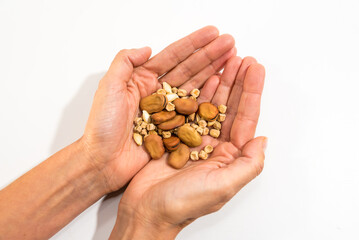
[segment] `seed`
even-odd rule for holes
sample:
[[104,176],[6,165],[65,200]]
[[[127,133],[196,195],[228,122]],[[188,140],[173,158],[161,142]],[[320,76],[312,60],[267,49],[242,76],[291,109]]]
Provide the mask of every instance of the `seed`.
[[194,113],[190,114],[188,117],[188,121],[190,122],[194,121],[195,117],[196,114]]
[[195,122],[197,122],[197,123],[201,120],[202,120],[198,113],[197,113],[195,118]]
[[140,104],[140,106],[141,110],[145,110],[149,113],[151,113],[158,112],[162,110],[166,107],[168,101],[166,97],[167,96],[165,96],[161,94],[153,94],[141,99]]
[[162,134],[163,138],[170,138],[171,136],[171,132],[169,131],[162,131]]
[[149,131],[157,129],[156,128],[156,126],[155,125],[151,123],[152,124],[148,124],[147,127],[148,132]]
[[202,138],[198,132],[193,127],[186,125],[184,125],[178,129],[177,135],[183,143],[184,142],[187,146],[192,147],[196,147],[202,144]]
[[213,126],[216,121],[210,121],[207,123],[208,127],[209,127]]
[[172,119],[168,121],[162,123],[158,125],[158,128],[164,130],[170,130],[183,125],[185,124],[185,117],[182,115],[177,115]]
[[202,135],[208,135],[209,131],[209,128],[205,127],[203,131]]
[[200,94],[200,90],[198,89],[194,89],[190,92],[190,96],[191,95],[195,98],[197,98]]
[[142,136],[138,133],[134,133],[133,136],[133,138],[137,145],[140,146],[142,145],[143,140]]
[[215,138],[218,138],[220,134],[220,131],[216,129],[211,129],[210,131],[210,135]]
[[198,110],[199,115],[205,120],[208,121],[212,121],[216,120],[217,117],[219,112],[218,111],[217,107],[216,107],[212,104],[208,102],[206,102],[201,104],[200,103]]
[[177,92],[178,96],[183,97],[187,96],[187,91],[184,89],[178,89],[178,94]]
[[199,126],[196,130],[199,134],[203,135],[204,128]]
[[172,136],[171,137],[163,139],[163,142],[166,149],[171,152],[172,151],[176,150],[176,148],[177,150],[180,144],[180,139],[178,137]]
[[157,129],[158,134],[161,135],[162,135],[163,130],[159,129]]
[[206,160],[208,158],[208,154],[204,151],[202,149],[199,153],[199,158],[204,159],[202,160]]
[[198,151],[192,151],[190,154],[190,156],[191,160],[195,161],[199,160]]
[[226,106],[222,104],[218,106],[218,108],[219,112],[223,114],[226,113],[227,107],[228,106]]
[[141,130],[140,134],[143,136],[144,136],[148,134],[146,129],[145,128]]
[[206,145],[204,149],[205,152],[209,154],[209,153],[213,152],[213,146],[210,145]]
[[177,99],[173,101],[174,104],[177,112],[181,114],[188,115],[196,112],[198,108],[198,104],[195,100],[191,99],[184,99],[180,98],[182,99]]
[[179,145],[178,149],[174,151],[169,155],[168,162],[169,165],[177,169],[179,169],[183,167],[187,162],[189,160],[190,150],[185,144],[179,144]]
[[153,114],[151,117],[153,123],[156,124],[156,125],[169,120],[174,118],[176,116],[176,112],[174,111],[169,112],[167,111],[161,111],[161,112]]
[[163,89],[158,89],[156,93],[158,94],[165,95],[167,94],[165,90]]
[[134,132],[135,131],[139,133],[142,131],[142,127],[141,126],[137,126],[134,128]]
[[164,90],[168,93],[172,93],[172,88],[167,82],[163,82],[163,84],[162,85]]
[[152,130],[148,132],[148,136],[149,135],[153,134],[158,135],[158,133],[156,131]]
[[195,129],[197,129],[199,126],[197,124],[194,123],[190,125]]
[[146,149],[150,155],[152,159],[158,159],[163,155],[165,151],[161,137],[155,134],[149,134],[145,139],[144,144]]
[[196,98],[193,96],[191,96],[188,98],[196,101]]
[[178,95],[174,93],[171,93],[166,95],[168,102],[171,102],[178,98]]
[[217,121],[221,122],[225,121],[226,118],[226,114],[220,113],[217,119]]
[[177,94],[178,93],[178,89],[176,87],[172,87],[171,91],[172,89],[172,93],[176,93]]
[[189,97],[187,96],[183,96],[185,97],[181,97],[181,99],[189,99]]
[[142,118],[145,123],[149,123],[151,121],[149,113],[145,110],[143,110]]
[[142,122],[140,126],[142,127],[140,128],[146,129],[148,124],[146,122]]
[[142,118],[140,117],[136,117],[134,121],[135,125],[140,125],[142,122]]
[[204,120],[200,120],[199,122],[198,120],[198,124],[200,127],[204,127],[203,128],[207,126],[207,122]]
[[166,107],[166,110],[169,111],[174,111],[175,109],[175,105],[173,103],[169,102]]
[[216,120],[213,126],[213,128],[217,129],[218,130],[222,129],[221,128],[221,123],[217,121]]

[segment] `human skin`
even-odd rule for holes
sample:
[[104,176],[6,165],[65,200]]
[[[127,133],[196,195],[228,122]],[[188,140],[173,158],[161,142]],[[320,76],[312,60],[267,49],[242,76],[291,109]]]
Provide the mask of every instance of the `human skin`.
[[151,59],[151,49],[147,47],[139,49],[123,50],[119,52],[113,61],[108,71],[100,82],[96,92],[88,121],[83,136],[78,140],[55,154],[0,191],[0,239],[48,239],[80,213],[104,195],[123,187],[150,159],[144,149],[137,146],[132,139],[132,128],[133,120],[137,113],[140,98],[150,94],[160,85],[159,77],[163,75],[160,81],[167,81],[172,84],[174,78],[180,84],[185,83],[200,88],[210,76],[219,71],[230,57],[236,54],[234,46],[234,39],[229,35],[220,35],[215,27],[208,26],[193,33],[169,46]]
[[261,173],[264,165],[264,153],[267,143],[267,137],[253,138],[258,120],[260,109],[260,103],[264,80],[264,69],[262,65],[258,64],[254,58],[249,57],[242,59],[238,57],[233,57],[227,62],[222,76],[213,76],[206,83],[202,90],[199,102],[211,102],[217,105],[224,104],[228,106],[227,118],[223,124],[220,137],[216,140],[208,136],[203,136],[203,143],[197,150],[201,149],[208,144],[216,147],[209,159],[200,161],[189,161],[184,168],[178,170],[170,167],[166,161],[168,154],[164,155],[161,159],[150,161],[133,179],[126,190],[119,205],[117,220],[111,235],[110,239],[174,239],[183,228],[199,217],[218,210],[238,192],[245,185]]

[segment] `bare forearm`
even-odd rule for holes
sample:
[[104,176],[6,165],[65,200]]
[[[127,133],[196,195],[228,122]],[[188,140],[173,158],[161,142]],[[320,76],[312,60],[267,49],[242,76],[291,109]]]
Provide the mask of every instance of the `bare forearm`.
[[59,230],[85,209],[96,201],[107,192],[106,186],[102,177],[98,170],[91,165],[91,162],[82,147],[80,141],[78,141],[58,152],[42,163],[15,181],[0,192],[0,239],[47,239]]

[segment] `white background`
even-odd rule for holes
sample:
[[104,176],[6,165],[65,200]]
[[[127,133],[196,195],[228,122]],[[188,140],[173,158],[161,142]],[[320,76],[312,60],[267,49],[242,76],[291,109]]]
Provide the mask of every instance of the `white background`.
[[[211,24],[217,26],[222,33],[231,33],[235,38],[239,56],[254,55],[266,68],[267,73],[260,121],[257,134],[268,136],[269,140],[265,168],[262,174],[239,193],[220,211],[197,220],[181,232],[177,239],[199,240],[204,239],[359,239],[358,226],[359,202],[359,115],[358,111],[359,51],[359,9],[357,0],[319,1],[258,0],[254,1],[103,1],[0,1],[0,189],[58,150],[81,137],[97,84],[115,55],[120,49],[148,46],[156,53],[170,43],[199,28]],[[53,239],[87,239],[98,240],[107,238],[114,224],[119,196],[104,200],[100,200],[53,237]]]

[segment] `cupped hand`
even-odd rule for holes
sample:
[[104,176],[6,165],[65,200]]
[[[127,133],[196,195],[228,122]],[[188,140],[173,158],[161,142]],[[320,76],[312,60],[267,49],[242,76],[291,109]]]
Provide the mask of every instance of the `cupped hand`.
[[139,49],[123,50],[119,52],[113,61],[108,71],[100,82],[94,98],[93,104],[84,134],[80,141],[89,154],[93,164],[103,176],[109,192],[118,189],[128,182],[150,159],[149,155],[143,149],[135,144],[132,138],[133,121],[138,112],[139,99],[150,94],[160,87],[160,81],[166,81],[175,86],[186,82],[200,88],[209,76],[220,70],[228,59],[236,54],[233,37],[226,35],[218,36],[218,31],[215,27],[207,26],[170,45],[150,60],[151,49],[147,47]]
[[[218,210],[244,186],[261,172],[264,164],[264,151],[267,141],[265,137],[259,137],[253,139],[260,111],[260,103],[265,74],[263,66],[257,63],[255,59],[250,57],[242,59],[238,57],[233,57],[227,62],[222,76],[215,75],[210,78],[203,87],[198,102],[211,102],[217,105],[223,104],[227,105],[227,118],[223,123],[220,137],[216,139],[208,136],[203,137],[203,144],[197,149],[202,149],[205,145],[210,144],[216,147],[208,160],[189,161],[184,168],[177,170],[170,167],[167,163],[167,153],[159,160],[152,160],[136,175],[124,193],[119,206],[119,215],[118,222],[125,221],[123,216],[130,216],[140,222],[142,226],[151,225],[154,230],[157,226],[163,234],[166,230],[165,226],[172,230],[177,231],[197,218],[204,215]],[[184,88],[188,87],[190,83],[183,84]],[[119,232],[114,229],[113,236]]]

